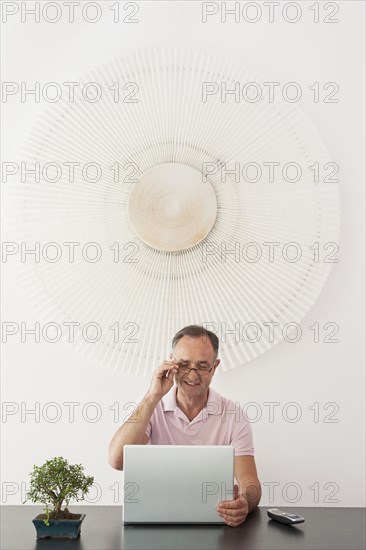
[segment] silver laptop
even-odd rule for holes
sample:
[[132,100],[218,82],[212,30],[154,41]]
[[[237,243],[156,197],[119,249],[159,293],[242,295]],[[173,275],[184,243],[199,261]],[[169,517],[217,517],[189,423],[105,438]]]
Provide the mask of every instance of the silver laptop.
[[206,524],[224,524],[223,519],[216,513],[216,507],[219,501],[233,499],[234,471],[234,448],[230,446],[165,445],[125,445],[124,450],[124,487],[123,522],[127,524],[143,523]]

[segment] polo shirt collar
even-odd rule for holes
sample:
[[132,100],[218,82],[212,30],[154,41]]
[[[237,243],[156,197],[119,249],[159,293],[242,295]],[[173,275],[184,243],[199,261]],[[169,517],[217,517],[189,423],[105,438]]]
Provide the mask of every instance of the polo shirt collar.
[[[209,414],[214,415],[220,415],[221,413],[223,399],[210,385],[209,389],[208,398],[206,406],[201,410],[207,415]],[[177,404],[176,397],[177,387],[178,386],[174,384],[172,388],[162,398],[162,403],[164,412],[171,411],[181,410]]]
[[177,406],[176,397],[177,386],[174,384],[172,388],[162,397],[162,403],[164,412],[169,411],[175,411],[175,410]]

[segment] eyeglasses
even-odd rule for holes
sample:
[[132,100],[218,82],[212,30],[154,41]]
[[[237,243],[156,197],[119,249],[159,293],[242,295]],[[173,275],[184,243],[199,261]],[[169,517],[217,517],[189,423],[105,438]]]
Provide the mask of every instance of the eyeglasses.
[[194,370],[199,374],[203,375],[207,375],[208,374],[212,371],[213,367],[213,366],[206,365],[202,365],[195,367],[190,368],[189,364],[186,364],[178,363],[178,372],[181,374],[186,374],[191,371]]

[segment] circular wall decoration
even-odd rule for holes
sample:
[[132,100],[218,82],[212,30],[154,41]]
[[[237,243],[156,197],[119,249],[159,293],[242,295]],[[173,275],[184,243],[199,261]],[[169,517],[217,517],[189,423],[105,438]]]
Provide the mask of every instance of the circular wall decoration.
[[139,180],[133,187],[130,194],[127,208],[131,226],[141,240],[152,248],[165,252],[175,252],[187,249],[201,242],[210,232],[215,222],[217,214],[217,203],[215,193],[209,181],[203,182],[202,173],[189,165],[177,163],[165,163],[153,167],[142,175]]
[[62,339],[70,342],[70,323],[74,323],[74,345],[100,364],[139,375],[149,375],[168,354],[174,333],[187,324],[202,324],[219,335],[223,371],[245,364],[284,338],[292,340],[291,331],[311,308],[324,286],[337,250],[339,209],[336,177],[331,177],[334,164],[316,130],[295,104],[276,97],[272,102],[263,91],[258,99],[258,78],[235,63],[208,54],[177,49],[155,49],[135,53],[114,60],[82,76],[79,90],[72,103],[67,96],[49,106],[27,138],[21,158],[28,166],[38,162],[40,177],[14,183],[13,190],[20,240],[40,245],[40,261],[22,263],[22,279],[45,322],[56,322],[62,329]]

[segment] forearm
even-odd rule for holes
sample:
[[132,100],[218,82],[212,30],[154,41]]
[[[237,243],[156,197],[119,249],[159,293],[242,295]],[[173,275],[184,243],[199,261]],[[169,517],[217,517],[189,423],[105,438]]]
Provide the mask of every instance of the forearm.
[[249,513],[257,507],[260,501],[261,497],[261,485],[259,481],[253,482],[245,482],[241,483],[239,482],[239,494],[242,494],[247,501],[249,509]]
[[118,430],[113,437],[109,446],[109,463],[114,469],[123,470],[123,449],[124,445],[135,444],[143,444],[146,428],[157,404],[160,400],[147,394],[146,395],[136,410]]

